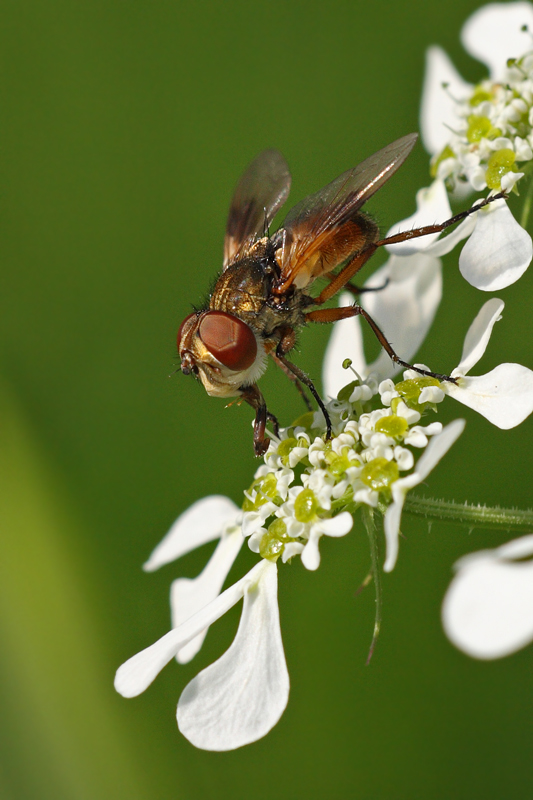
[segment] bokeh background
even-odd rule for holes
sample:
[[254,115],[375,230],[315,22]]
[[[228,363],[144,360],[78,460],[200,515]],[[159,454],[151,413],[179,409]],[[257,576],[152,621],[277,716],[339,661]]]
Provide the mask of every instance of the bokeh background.
[[[220,266],[224,225],[231,191],[243,168],[263,147],[277,146],[293,169],[293,203],[399,136],[417,129],[425,47],[436,42],[447,50],[464,76],[476,81],[484,69],[463,52],[458,39],[461,24],[480,3],[458,0],[441,3],[339,0],[254,3],[237,0],[203,2],[94,0],[33,2],[4,1],[1,28],[2,92],[0,436],[1,506],[0,575],[0,796],[9,800],[156,800],[210,798],[476,798],[531,797],[533,648],[494,663],[477,663],[453,649],[442,633],[438,614],[454,561],[465,552],[503,542],[507,535],[406,518],[398,567],[384,579],[384,622],[372,665],[364,666],[373,628],[373,591],[354,597],[370,563],[363,530],[323,547],[323,567],[314,575],[297,566],[281,570],[280,608],[292,689],[288,710],[268,738],[234,753],[214,754],[197,751],[179,735],[174,719],[178,695],[192,676],[222,653],[236,631],[238,608],[213,627],[199,656],[186,667],[171,664],[144,695],[128,702],[112,691],[115,667],[168,629],[168,585],[177,574],[196,575],[208,558],[209,546],[154,574],[143,574],[140,566],[179,513],[201,496],[222,492],[238,502],[256,467],[251,448],[250,411],[209,398],[193,380],[169,373],[177,367],[175,335],[182,318],[201,300]],[[530,504],[533,420],[505,433],[449,400],[442,418],[467,417],[466,433],[430,478],[427,494],[524,508]],[[458,273],[456,252],[444,260],[445,297],[419,359],[450,371],[458,361],[466,328],[486,297],[465,284]],[[479,370],[507,360],[533,366],[530,274],[501,294],[508,306]],[[384,229],[414,210],[414,191],[428,183],[427,156],[420,144],[399,173],[368,205]],[[286,423],[302,412],[297,397],[271,369],[261,384],[273,409]],[[296,362],[318,380],[328,333],[326,326],[304,331]],[[244,552],[229,579],[242,575],[253,559]]]

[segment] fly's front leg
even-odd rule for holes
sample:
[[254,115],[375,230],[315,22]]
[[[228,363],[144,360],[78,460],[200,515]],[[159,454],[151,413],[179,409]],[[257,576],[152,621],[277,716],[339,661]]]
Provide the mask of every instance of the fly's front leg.
[[312,407],[308,398],[304,391],[301,383],[294,373],[286,367],[274,352],[269,353],[276,364],[291,381],[302,398],[308,410],[311,411]]
[[280,363],[300,381],[307,386],[315,399],[323,414],[326,422],[326,440],[332,439],[332,426],[330,418],[326,408],[311,379],[300,369],[285,357],[285,353],[289,352],[294,346],[296,338],[295,332],[292,328],[288,327],[285,329],[280,329],[280,335],[281,337],[276,350],[276,356]]
[[241,388],[241,398],[247,402],[256,412],[254,427],[253,442],[255,455],[259,457],[265,454],[270,443],[270,439],[265,432],[267,419],[271,419],[274,423],[275,431],[276,432],[278,425],[276,418],[268,412],[266,404],[262,395],[256,384]]
[[500,192],[495,195],[485,198],[467,210],[456,215],[442,223],[433,225],[426,226],[407,231],[388,237],[377,242],[376,247],[393,244],[428,235],[442,232],[449,227],[463,220],[487,205],[499,199],[507,199],[508,196],[506,192]]
[[305,315],[308,321],[320,323],[329,323],[359,315],[363,316],[368,323],[383,348],[394,362],[408,369],[412,369],[422,375],[435,378],[442,381],[457,383],[456,379],[450,376],[433,372],[419,368],[404,361],[397,355],[381,330],[372,318],[362,307],[354,305],[349,307],[322,309],[313,311]]

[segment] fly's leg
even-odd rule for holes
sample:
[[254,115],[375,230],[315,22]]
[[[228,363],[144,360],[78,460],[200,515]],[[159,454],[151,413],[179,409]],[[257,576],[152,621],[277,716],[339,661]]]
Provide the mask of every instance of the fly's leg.
[[302,385],[300,381],[292,371],[287,368],[287,367],[273,351],[270,354],[273,360],[277,365],[291,381],[296,388],[306,406],[308,411],[312,411],[312,407],[308,397],[305,393]]
[[287,326],[287,328],[278,330],[281,337],[276,350],[276,356],[287,371],[292,373],[296,379],[308,387],[316,401],[324,416],[326,423],[326,440],[332,439],[332,427],[331,420],[325,406],[312,381],[304,372],[285,357],[285,354],[293,348],[296,337],[294,330]]
[[376,243],[376,247],[393,244],[428,235],[441,232],[451,226],[465,219],[482,208],[499,199],[507,199],[507,193],[502,191],[492,196],[485,198],[467,210],[456,215],[442,223],[423,227],[403,232],[381,240]]
[[306,319],[311,322],[324,323],[329,323],[359,315],[363,316],[368,323],[383,348],[394,362],[408,369],[412,369],[422,375],[435,378],[442,381],[457,383],[456,379],[450,376],[421,369],[402,360],[395,352],[379,327],[372,318],[362,307],[354,305],[349,307],[321,309],[310,312],[306,315]]
[[259,457],[265,454],[270,443],[270,439],[265,433],[267,419],[273,422],[276,435],[278,435],[279,428],[277,420],[273,415],[269,413],[264,399],[257,385],[253,384],[252,385],[241,388],[241,398],[251,406],[255,410],[256,414],[254,424],[253,442],[255,455]]
[[346,291],[357,297],[364,293],[376,292],[384,290],[390,283],[390,279],[386,278],[383,283],[379,286],[373,287],[359,287],[355,285],[348,281],[342,288]]
[[[428,235],[441,232],[451,226],[463,220],[487,205],[499,199],[505,199],[508,195],[504,192],[499,193],[484,199],[467,210],[458,214],[442,223],[409,230],[368,244],[349,261],[337,275],[333,276],[330,283],[314,301],[314,305],[322,305],[344,287],[369,259],[379,247],[387,245],[394,244]],[[350,286],[346,287],[351,291]]]

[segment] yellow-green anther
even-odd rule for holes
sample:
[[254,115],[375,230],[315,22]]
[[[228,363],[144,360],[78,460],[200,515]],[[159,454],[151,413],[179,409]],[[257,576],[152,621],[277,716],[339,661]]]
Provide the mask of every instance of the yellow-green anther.
[[516,157],[514,151],[508,148],[503,148],[492,153],[488,160],[488,166],[485,175],[488,188],[493,189],[501,189],[501,178],[510,171],[511,171],[515,163]]
[[469,101],[470,106],[475,107],[484,102],[493,100],[493,95],[488,91],[480,87],[477,87]]
[[285,544],[296,540],[288,536],[285,522],[280,519],[275,519],[268,527],[267,531],[260,540],[259,549],[260,554],[264,559],[276,561],[283,552]]
[[408,424],[405,418],[394,415],[393,415],[380,418],[375,425],[375,430],[396,439],[403,437],[408,430]]
[[259,549],[259,553],[262,558],[272,561],[276,561],[282,553],[285,545],[276,536],[271,536],[269,532],[266,532],[260,540]]
[[436,177],[440,163],[446,159],[455,157],[455,153],[448,144],[445,147],[438,156],[432,160],[430,168],[430,176],[434,178]]
[[389,461],[384,458],[380,457],[374,459],[365,465],[359,476],[362,481],[373,490],[378,491],[388,491],[392,483],[398,479],[399,475],[399,469],[396,461]]
[[315,518],[319,507],[317,499],[313,491],[309,489],[305,489],[296,497],[294,509],[296,519],[301,522],[305,523],[312,522]]
[[286,523],[282,519],[276,518],[268,527],[268,532],[271,536],[275,537],[281,541],[292,541],[290,537],[288,536],[287,531]]
[[468,118],[468,128],[466,133],[466,137],[469,143],[477,143],[483,138],[487,138],[492,130],[492,124],[488,117],[475,115],[470,115]]
[[290,454],[290,453],[298,443],[295,437],[289,437],[289,438],[282,440],[278,446],[278,454],[282,459]]
[[331,450],[327,459],[329,472],[337,478],[341,477],[349,467],[353,466],[352,464],[346,455],[337,455]]
[[348,358],[347,358],[343,360],[342,364],[342,368],[345,369],[345,370],[350,368],[352,364],[352,360]]
[[253,501],[246,497],[242,505],[243,511],[255,511],[269,500],[275,500],[277,497],[277,482],[273,473],[269,473],[265,477],[254,480],[249,489],[248,494],[252,495],[255,490],[256,495]]

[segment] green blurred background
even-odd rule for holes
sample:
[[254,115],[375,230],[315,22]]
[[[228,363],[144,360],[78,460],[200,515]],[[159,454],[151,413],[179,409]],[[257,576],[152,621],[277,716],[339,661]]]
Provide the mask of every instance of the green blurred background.
[[[178,574],[196,575],[207,559],[209,546],[152,575],[142,574],[141,565],[178,513],[203,495],[223,492],[239,503],[256,465],[251,450],[250,411],[209,398],[193,380],[169,374],[176,366],[175,332],[184,315],[202,298],[221,263],[223,231],[231,191],[243,168],[263,148],[276,145],[286,155],[294,175],[293,203],[399,136],[416,129],[426,46],[437,42],[448,51],[465,77],[476,81],[484,69],[462,51],[457,34],[477,2],[266,2],[93,1],[2,3],[2,146],[1,211],[2,251],[0,385],[1,544],[0,549],[0,796],[9,800],[166,800],[170,798],[515,798],[531,797],[532,648],[495,663],[476,663],[453,649],[442,633],[438,614],[454,561],[465,552],[504,541],[508,536],[406,518],[398,567],[384,579],[384,624],[372,664],[364,667],[373,625],[373,592],[353,596],[370,564],[363,531],[323,547],[323,567],[314,575],[297,566],[281,571],[279,606],[293,692],[285,715],[267,739],[230,754],[197,751],[177,732],[174,707],[184,685],[228,646],[237,625],[238,608],[214,627],[197,659],[183,668],[172,663],[140,699],[125,701],[111,687],[116,666],[168,630],[168,584]],[[442,497],[526,507],[530,504],[532,421],[505,433],[449,400],[442,411],[445,419],[467,416],[467,432],[431,477],[427,492]],[[419,359],[450,371],[459,359],[464,332],[486,297],[459,278],[456,252],[445,259],[443,303]],[[526,273],[519,284],[501,293],[508,306],[479,369],[484,372],[505,360],[533,366],[530,317],[532,275]],[[419,145],[401,172],[368,204],[384,229],[413,211],[415,190],[428,183],[427,156]],[[279,375],[268,372],[261,385],[272,407],[286,423],[301,412],[298,399]],[[304,332],[297,362],[318,379],[329,329],[319,326]],[[240,576],[253,559],[246,551],[229,577]]]

